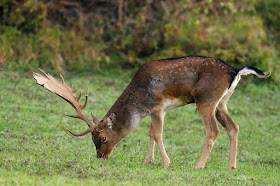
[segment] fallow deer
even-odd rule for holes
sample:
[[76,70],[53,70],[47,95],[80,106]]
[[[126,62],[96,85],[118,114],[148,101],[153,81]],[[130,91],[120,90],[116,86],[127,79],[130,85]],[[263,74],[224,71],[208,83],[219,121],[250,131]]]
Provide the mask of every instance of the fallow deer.
[[202,169],[205,165],[215,141],[220,131],[216,123],[215,117],[225,129],[228,134],[230,142],[229,159],[228,170],[230,171],[236,168],[237,145],[237,139],[239,127],[232,119],[227,109],[227,103],[239,81],[243,75],[253,74],[261,78],[265,78],[270,76],[270,72],[263,72],[257,68],[248,66],[241,69],[237,69],[218,59],[208,57],[196,56],[188,56],[183,57],[166,59],[151,61],[141,66],[129,84],[101,121],[91,113],[92,118],[95,125],[81,112],[86,107],[88,92],[86,94],[86,100],[83,105],[78,102],[82,95],[75,97],[76,90],[72,91],[70,87],[66,85],[62,76],[61,77],[62,81],[58,81],[50,75],[39,69],[44,75],[33,72],[33,75],[39,85],[63,98],[75,108],[77,115],[66,115],[71,117],[78,118],[85,121],[89,128],[85,131],[79,134],[68,131],[75,136],[82,136],[89,133],[92,133],[92,140],[96,147],[97,154],[97,158],[107,158],[116,144],[133,130],[141,119],[148,115],[151,116],[151,124],[149,132],[150,140],[146,163],[154,161],[154,147],[156,141],[165,168],[169,166],[170,160],[166,152],[163,142],[162,132],[165,112],[174,108],[186,105],[195,102],[202,121],[206,128],[206,144],[194,169]]

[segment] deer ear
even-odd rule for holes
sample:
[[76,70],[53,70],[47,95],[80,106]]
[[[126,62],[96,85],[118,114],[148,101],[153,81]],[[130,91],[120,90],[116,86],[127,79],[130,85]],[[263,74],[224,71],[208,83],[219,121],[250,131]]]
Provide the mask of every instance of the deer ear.
[[115,121],[116,117],[114,113],[111,113],[109,117],[107,119],[107,126],[110,128],[112,128],[112,126]]

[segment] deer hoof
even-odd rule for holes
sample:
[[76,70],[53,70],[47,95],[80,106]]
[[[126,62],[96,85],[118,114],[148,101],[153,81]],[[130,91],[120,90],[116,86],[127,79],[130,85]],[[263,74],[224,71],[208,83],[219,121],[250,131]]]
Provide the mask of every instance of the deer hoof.
[[170,166],[170,162],[163,162],[163,164],[164,168],[168,168]]
[[195,168],[196,170],[200,170],[204,168],[204,166],[200,165],[196,165]]
[[236,166],[231,166],[233,167],[229,167],[228,170],[230,172],[234,171],[236,168]]
[[144,163],[147,164],[152,164],[154,161],[154,159],[146,159]]

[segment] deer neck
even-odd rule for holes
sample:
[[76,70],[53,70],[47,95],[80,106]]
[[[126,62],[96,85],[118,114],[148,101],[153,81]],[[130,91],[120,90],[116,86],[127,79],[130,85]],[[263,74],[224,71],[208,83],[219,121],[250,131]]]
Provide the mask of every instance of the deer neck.
[[121,95],[112,106],[108,112],[105,116],[106,117],[113,113],[116,115],[116,120],[111,128],[115,131],[124,134],[124,137],[134,129],[137,125],[147,114],[135,100],[137,100],[135,97],[134,92],[130,91],[130,86],[128,86]]

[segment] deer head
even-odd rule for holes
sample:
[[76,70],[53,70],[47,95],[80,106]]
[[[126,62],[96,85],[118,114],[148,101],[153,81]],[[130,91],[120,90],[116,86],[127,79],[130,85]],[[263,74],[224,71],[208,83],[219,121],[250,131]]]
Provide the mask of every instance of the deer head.
[[111,113],[107,118],[106,115],[103,119],[97,122],[92,133],[92,140],[95,145],[97,153],[97,158],[103,158],[107,159],[114,147],[121,139],[120,135],[115,131],[112,128],[113,125],[116,121],[116,117],[114,113]]
[[80,119],[86,122],[88,129],[83,132],[78,134],[74,133],[68,129],[69,133],[75,136],[83,136],[89,133],[93,134],[92,135],[92,140],[96,147],[97,154],[97,158],[108,158],[109,154],[112,152],[113,148],[120,140],[116,132],[112,130],[112,126],[116,121],[116,117],[114,113],[112,113],[108,116],[105,116],[101,121],[95,116],[91,113],[91,115],[94,125],[92,123],[81,111],[86,107],[88,99],[88,88],[86,94],[86,99],[84,104],[80,104],[79,101],[82,94],[80,93],[78,97],[75,96],[76,90],[73,91],[65,82],[63,77],[60,74],[61,82],[51,76],[50,74],[46,74],[43,70],[39,69],[39,70],[43,75],[33,72],[33,76],[37,82],[38,85],[40,85],[51,92],[59,96],[65,100],[74,107],[76,111],[76,115],[64,114],[67,116]]

